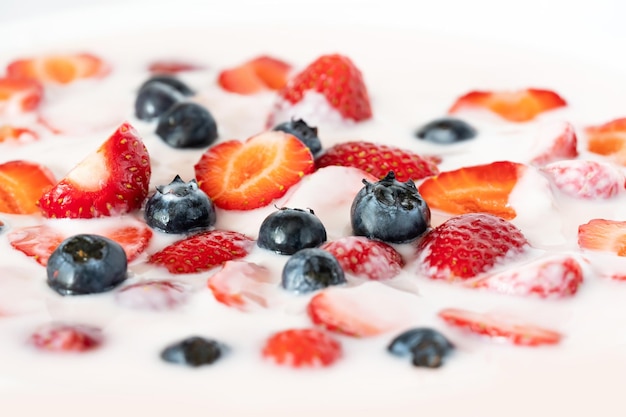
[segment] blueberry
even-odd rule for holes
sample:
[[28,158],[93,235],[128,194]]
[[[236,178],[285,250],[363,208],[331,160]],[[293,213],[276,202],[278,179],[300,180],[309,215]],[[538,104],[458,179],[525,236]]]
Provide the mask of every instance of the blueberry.
[[141,85],[139,89],[140,91],[151,84],[156,83],[166,84],[184,96],[188,97],[194,95],[195,93],[190,87],[179,79],[173,76],[161,74],[153,76],[146,81]]
[[373,184],[363,179],[365,186],[358,192],[351,207],[351,221],[354,234],[390,243],[403,243],[413,240],[423,234],[429,227],[431,214],[428,206],[419,193],[413,181],[409,180],[403,183],[396,180],[394,172],[390,171],[385,178]]
[[99,293],[109,291],[124,281],[127,276],[127,258],[124,250],[120,244],[108,238],[96,235],[82,234],[70,237],[63,241],[51,255],[47,264],[47,282],[50,287],[61,295],[77,295]]
[[195,148],[206,147],[210,145],[216,140],[218,135],[216,122],[208,110],[199,104],[191,102],[181,102],[175,104],[168,110],[160,116],[157,124],[156,133],[159,137],[169,145],[176,148]]
[[160,116],[176,104],[183,100],[183,95],[172,87],[166,84],[157,82],[153,82],[140,89],[135,100],[135,114],[138,119],[146,121],[152,120]]
[[297,252],[290,257],[283,268],[281,286],[285,289],[292,292],[300,294],[308,293],[334,285],[338,285],[346,283],[344,272],[336,258],[328,252],[318,248],[306,248]]
[[317,247],[326,241],[327,237],[325,227],[312,210],[307,211],[300,209],[282,208],[268,216],[261,224],[257,243],[259,247],[271,250],[280,254],[289,255],[293,254],[301,249]]
[[441,144],[449,144],[458,142],[473,138],[477,135],[476,129],[466,122],[460,119],[444,117],[432,121],[421,127],[415,134],[418,138]]
[[308,126],[302,119],[295,120],[293,119],[289,121],[279,124],[272,129],[275,131],[282,131],[293,135],[296,137],[307,146],[313,155],[318,154],[322,149],[322,145],[318,135],[317,137],[318,132],[317,128]]
[[412,362],[414,366],[434,368],[440,367],[443,363],[444,358],[454,350],[454,345],[448,341],[446,337],[436,330],[428,328],[415,328],[404,332],[395,338],[388,347],[388,351],[394,355],[403,357],[411,355],[413,358]]
[[210,198],[199,188],[195,178],[186,183],[177,175],[170,184],[157,186],[156,191],[146,202],[144,216],[147,224],[152,228],[163,232],[176,234],[192,232],[209,228],[216,223],[216,215],[214,205]]
[[185,365],[196,367],[204,365],[210,365],[219,359],[226,352],[226,347],[222,344],[216,341],[200,337],[194,336],[173,344],[165,348],[161,353],[161,357],[164,361],[176,364]]

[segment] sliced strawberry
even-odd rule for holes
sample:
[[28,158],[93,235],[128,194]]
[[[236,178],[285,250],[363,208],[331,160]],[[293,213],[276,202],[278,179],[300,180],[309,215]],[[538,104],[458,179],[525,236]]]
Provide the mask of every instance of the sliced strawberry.
[[611,252],[622,257],[626,256],[626,221],[619,221],[600,219],[593,219],[587,223],[579,226],[578,231],[578,244],[580,248],[595,251]]
[[[59,245],[62,241],[71,235],[65,230],[47,225],[39,225],[15,229],[8,234],[7,239],[13,248],[36,260],[41,265],[45,266],[51,254]],[[135,260],[147,247],[152,237],[152,231],[144,224],[136,221],[131,224],[125,222],[114,227],[95,225],[97,226],[88,230],[83,227],[80,232],[90,232],[110,238],[121,245],[126,253],[129,262]]]
[[571,159],[578,157],[578,152],[577,147],[578,139],[574,128],[571,123],[560,123],[556,126],[557,132],[554,131],[555,127],[550,126],[540,132],[537,143],[539,150],[536,151],[536,155],[532,158],[531,163],[535,165],[542,166],[555,161]]
[[94,327],[82,325],[73,325],[61,323],[52,323],[36,330],[31,336],[31,343],[40,350],[56,352],[83,352],[95,349],[101,345],[102,341],[102,331]]
[[243,142],[233,140],[221,143],[208,149],[195,166],[196,178],[199,186],[213,201],[217,207],[229,210],[251,210],[268,205],[274,200],[281,197],[305,175],[314,171],[314,162],[312,154],[306,146],[293,135],[275,131],[256,135]]
[[410,151],[391,146],[360,141],[340,143],[327,149],[316,161],[317,168],[335,165],[340,166],[348,166],[358,168],[380,179],[384,178],[390,171],[394,171],[397,181],[405,182],[409,179],[418,180],[429,176],[436,175],[439,171],[437,166],[431,158],[421,156]]
[[541,171],[545,173],[556,187],[564,193],[574,197],[585,199],[605,199],[613,197],[619,194],[625,187],[626,183],[626,179],[623,173],[615,166],[609,163],[605,163],[587,160],[565,160],[551,163],[543,167]]
[[499,161],[492,163],[467,167],[451,171],[443,172],[433,177],[427,179],[419,186],[418,190],[431,209],[436,209],[452,214],[459,214],[477,212],[483,212],[493,214],[508,220],[516,218],[516,212],[509,204],[509,196],[519,179],[524,173],[526,166],[518,163],[506,161]]
[[158,60],[151,62],[148,66],[148,71],[154,74],[177,74],[182,72],[202,70],[205,68],[203,66],[195,63],[185,61],[177,60]]
[[466,310],[449,308],[439,312],[439,316],[449,325],[465,329],[472,333],[498,339],[507,340],[516,345],[530,346],[549,345],[558,344],[563,337],[560,333],[531,324],[526,323],[522,320],[490,314],[478,313]]
[[268,56],[260,56],[236,67],[224,70],[218,75],[218,82],[221,87],[227,91],[246,95],[255,93],[266,90],[277,90],[282,88],[286,85],[289,72],[291,71],[291,65],[281,60]]
[[183,284],[172,281],[154,281],[147,281],[125,286],[115,293],[115,298],[117,303],[123,306],[135,309],[158,311],[164,311],[176,308],[185,303],[189,297],[189,292]]
[[590,152],[605,156],[611,156],[620,164],[626,166],[626,118],[619,118],[598,126],[591,126],[586,128],[585,132],[587,136],[587,147]]
[[222,269],[209,278],[207,284],[217,301],[228,306],[247,311],[255,306],[268,307],[267,293],[269,288],[274,287],[271,275],[269,269],[253,263],[242,261],[228,261],[223,264]]
[[540,114],[544,112],[566,106],[566,101],[553,91],[540,89],[529,89],[514,91],[473,91],[466,94],[458,99],[449,110],[450,115],[464,110],[473,109],[485,109],[493,112],[505,119],[512,122],[525,122],[533,119]]
[[511,223],[497,216],[484,213],[470,213],[453,217],[428,232],[417,244],[418,264],[419,272],[431,279],[438,279],[450,281],[465,280],[487,271],[504,258],[523,252],[528,244],[527,240],[519,229]]
[[[280,117],[275,115],[283,112],[289,112],[289,108],[307,99],[306,95],[310,92],[317,93],[323,96],[328,104],[340,114],[342,118],[359,122],[372,118],[372,112],[369,97],[361,72],[348,57],[336,54],[321,56],[290,80],[284,88],[279,91],[280,101],[276,104],[275,114],[271,119],[279,118],[284,120],[271,120],[270,124],[287,120],[291,117],[296,117],[296,114],[285,114]],[[305,120],[309,119],[302,116]]]
[[527,264],[484,276],[466,283],[468,287],[475,288],[486,288],[500,293],[525,296],[529,295],[544,298],[559,298],[572,296],[577,293],[579,287],[583,281],[583,271],[578,261],[570,256],[557,255],[546,259],[541,259]]
[[28,79],[33,79],[45,83],[50,83],[67,84],[80,79],[101,77],[105,75],[109,72],[109,67],[102,59],[94,55],[85,53],[76,53],[78,54],[56,55],[47,55],[17,60],[10,63],[7,67],[7,75],[9,78]]
[[254,242],[251,238],[237,232],[218,230],[214,230],[196,234],[174,243],[149,257],[149,263],[166,267],[170,273],[177,274],[195,273],[209,270],[231,260],[242,258],[247,255]]
[[40,198],[39,203],[44,216],[53,218],[91,218],[124,214],[140,208],[147,195],[151,172],[150,159],[146,148],[135,129],[127,123],[123,123],[98,150],[90,155],[75,167],[58,183]]
[[50,170],[40,164],[31,162],[18,160],[0,164],[0,212],[14,214],[32,214],[40,212],[37,203],[42,194],[54,186],[56,181]]
[[263,356],[271,360],[280,365],[284,365],[296,368],[303,367],[324,367],[329,366],[336,362],[342,355],[342,351],[341,344],[336,340],[326,333],[316,329],[290,329],[275,333],[267,340],[262,351]]
[[30,129],[21,127],[16,127],[9,125],[0,125],[0,143],[9,140],[19,140],[23,138],[38,139],[39,135],[35,132]]
[[344,271],[363,278],[374,280],[383,280],[392,278],[400,273],[404,265],[404,262],[400,254],[391,246],[383,242],[371,240],[365,237],[359,236],[347,236],[336,240],[325,243],[320,247],[336,257]]
[[0,113],[12,113],[20,111],[31,111],[37,108],[40,103],[43,96],[43,87],[39,82],[32,80],[24,79],[0,78]]

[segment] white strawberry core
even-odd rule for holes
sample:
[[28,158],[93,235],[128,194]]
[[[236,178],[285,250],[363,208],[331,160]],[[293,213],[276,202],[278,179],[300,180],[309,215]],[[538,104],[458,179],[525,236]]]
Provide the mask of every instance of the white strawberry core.
[[108,176],[108,169],[103,152],[99,151],[91,154],[67,174],[66,179],[82,190],[91,191],[101,189]]

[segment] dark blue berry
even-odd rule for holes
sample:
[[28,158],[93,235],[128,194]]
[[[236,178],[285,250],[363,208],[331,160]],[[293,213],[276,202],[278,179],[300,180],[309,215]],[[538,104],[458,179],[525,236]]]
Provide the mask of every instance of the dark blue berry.
[[209,228],[216,223],[216,215],[214,205],[210,198],[199,188],[195,179],[187,183],[177,175],[170,184],[157,186],[156,191],[146,202],[144,216],[146,222],[150,227],[163,232],[176,234],[192,232]]
[[150,121],[157,118],[167,111],[173,106],[184,98],[182,94],[167,84],[157,82],[153,82],[140,89],[135,100],[135,114],[138,119],[146,121]]
[[290,255],[304,248],[311,248],[319,246],[326,241],[327,237],[325,227],[312,210],[306,211],[301,209],[283,208],[271,214],[262,222],[257,241],[258,246],[262,248],[271,250],[280,254]]
[[200,105],[192,102],[181,102],[174,105],[159,117],[156,133],[159,137],[169,145],[176,148],[196,148],[207,147],[213,143],[218,137],[217,126],[213,117],[207,109]]
[[70,237],[63,241],[51,255],[47,264],[47,282],[50,287],[61,295],[75,295],[99,293],[109,291],[124,281],[127,276],[127,258],[124,250],[120,244],[108,238],[96,235],[81,234]]
[[185,365],[196,367],[204,365],[210,365],[219,359],[226,352],[226,347],[222,344],[213,340],[207,339],[200,337],[194,336],[173,344],[165,348],[161,353],[161,357],[164,361],[176,364]]
[[443,364],[444,358],[454,350],[454,346],[446,337],[436,330],[428,328],[415,328],[404,332],[395,338],[388,347],[388,351],[393,354],[401,357],[412,356],[412,361],[414,366],[434,368],[438,368]]
[[140,86],[139,91],[151,84],[156,83],[166,84],[186,97],[193,96],[195,93],[189,86],[179,79],[175,77],[170,75],[166,75],[162,74],[153,76],[146,81]]
[[473,138],[477,135],[476,129],[466,122],[460,119],[445,117],[431,121],[417,130],[416,135],[418,138],[423,139],[440,144],[449,144],[458,142]]
[[300,294],[308,293],[334,285],[338,285],[346,283],[344,272],[336,258],[328,252],[318,248],[306,248],[297,252],[290,257],[283,268],[281,286],[285,289],[292,292]]
[[429,228],[431,215],[430,210],[425,201],[421,196],[412,180],[403,183],[396,180],[394,172],[389,172],[385,178],[375,183],[370,183],[363,179],[365,187],[361,189],[354,199],[351,209],[351,221],[354,234],[390,243],[403,243],[413,240],[423,234]]
[[307,146],[313,155],[318,154],[322,149],[322,145],[318,135],[318,131],[316,127],[311,127],[306,124],[306,122],[301,119],[295,120],[294,119],[280,124],[273,128],[274,131],[282,131],[293,135],[296,137]]

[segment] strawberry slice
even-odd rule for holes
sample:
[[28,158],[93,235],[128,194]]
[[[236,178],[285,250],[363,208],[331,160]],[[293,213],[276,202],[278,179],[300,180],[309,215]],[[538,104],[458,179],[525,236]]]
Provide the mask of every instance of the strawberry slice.
[[283,132],[273,131],[254,136],[243,142],[234,140],[223,142],[208,149],[195,166],[195,172],[199,187],[211,198],[216,206],[228,210],[251,210],[268,205],[282,196],[304,176],[314,171],[314,162],[312,154],[306,146],[294,136]]
[[185,274],[206,271],[223,264],[228,261],[245,257],[254,245],[254,240],[242,234],[236,232],[219,230],[214,230],[196,234],[173,243],[150,257],[148,263],[163,266],[172,274]]
[[440,311],[438,315],[448,324],[452,326],[464,329],[472,333],[502,340],[506,340],[516,345],[527,346],[551,345],[557,344],[561,341],[562,337],[560,333],[531,324],[526,323],[516,318],[504,317],[498,315],[479,313],[466,310],[449,308]]
[[147,195],[151,172],[150,159],[146,148],[135,129],[127,123],[123,123],[98,150],[90,155],[75,167],[58,183],[41,197],[39,204],[44,216],[52,218],[92,218],[124,214],[140,208]]
[[218,82],[221,87],[227,91],[245,95],[254,94],[266,90],[277,90],[282,88],[286,85],[289,73],[291,70],[291,65],[281,60],[268,56],[259,56],[236,67],[224,70],[218,75]]
[[79,79],[104,77],[109,71],[108,65],[100,58],[94,55],[86,53],[75,53],[77,54],[55,55],[47,55],[17,60],[10,63],[7,67],[7,75],[9,78],[26,79],[31,79],[46,83],[68,84]]
[[332,253],[338,261],[345,272],[350,273],[356,276],[373,280],[383,280],[392,278],[400,273],[404,265],[404,262],[400,254],[390,245],[380,241],[376,241],[360,236],[347,236],[323,244],[320,248]]
[[[36,260],[41,266],[46,266],[50,256],[60,243],[71,235],[66,231],[59,228],[47,225],[36,225],[12,230],[6,237],[13,248]],[[120,244],[126,253],[129,262],[135,260],[147,247],[152,237],[152,231],[145,225],[139,222],[125,223],[111,227],[96,227],[92,228],[84,224],[81,233],[95,233],[109,238]]]
[[162,60],[156,60],[152,62],[148,65],[148,71],[154,74],[167,74],[174,75],[183,72],[203,70],[204,68],[203,66],[198,64],[186,61],[176,60],[169,60],[166,59]]
[[5,113],[9,114],[21,111],[23,112],[32,111],[38,107],[43,96],[43,87],[39,82],[32,80],[24,79],[0,78],[0,114]]
[[418,190],[431,209],[437,209],[452,214],[459,214],[475,212],[483,212],[493,214],[508,220],[516,218],[516,212],[509,204],[509,196],[520,178],[524,173],[526,166],[522,164],[508,161],[499,161],[492,163],[467,167],[451,171],[443,172],[433,177],[427,179],[419,186]]
[[513,122],[525,122],[533,119],[540,114],[544,112],[566,106],[566,101],[553,91],[541,89],[535,89],[531,88],[517,91],[473,91],[468,93],[457,99],[457,100],[449,110],[450,115],[469,109],[485,109],[495,113],[507,120]]
[[556,128],[558,131],[554,132],[555,126],[549,126],[543,129],[537,139],[537,147],[541,149],[536,152],[536,156],[532,157],[531,164],[542,166],[551,162],[568,159],[572,159],[578,157],[578,152],[577,148],[578,140],[575,130],[571,123],[566,122],[564,123],[559,123]]
[[262,351],[262,355],[278,364],[296,368],[303,367],[324,367],[329,366],[336,362],[342,355],[342,351],[341,344],[336,340],[324,332],[316,329],[290,329],[278,332],[269,337],[265,344]]
[[595,251],[611,252],[621,257],[626,256],[626,221],[618,221],[602,219],[593,219],[587,223],[579,226],[578,231],[578,244],[581,249],[585,249]]
[[583,281],[583,271],[578,261],[570,256],[557,255],[546,259],[541,259],[496,273],[487,275],[471,281],[467,282],[467,286],[473,288],[485,288],[500,293],[524,296],[536,296],[542,298],[562,298],[575,295]]
[[317,168],[335,165],[340,166],[348,166],[358,168],[380,179],[384,178],[390,171],[394,171],[397,180],[404,183],[409,179],[417,180],[437,174],[439,170],[434,160],[429,157],[423,157],[407,150],[391,146],[360,141],[338,143],[327,150],[315,160]]
[[61,323],[51,323],[36,330],[31,336],[31,343],[40,350],[56,352],[83,352],[95,349],[101,345],[103,337],[102,332],[99,328],[83,325],[76,325]]
[[115,292],[115,299],[118,304],[130,308],[142,310],[163,311],[174,309],[185,303],[189,297],[189,292],[183,284],[172,281],[167,281],[151,280],[128,285]]
[[16,127],[9,125],[0,125],[0,143],[9,140],[19,140],[23,138],[38,139],[39,135],[35,132],[30,129],[21,127]]
[[56,181],[51,171],[47,168],[37,163],[27,161],[17,160],[0,164],[0,212],[12,214],[32,214],[40,212],[37,203],[42,194],[54,186]]
[[253,263],[242,261],[228,261],[223,264],[222,269],[208,279],[207,285],[212,292],[216,300],[225,305],[236,308],[242,311],[248,311],[256,306],[264,307],[268,307],[268,298],[267,293],[269,289],[275,286],[270,274],[270,270],[264,267]]
[[615,166],[609,163],[605,163],[587,160],[565,160],[551,163],[541,168],[541,171],[546,174],[554,185],[562,192],[573,197],[592,200],[597,199],[606,199],[611,198],[619,194],[626,187],[626,179],[623,173]]
[[619,118],[601,125],[587,127],[585,131],[587,138],[587,147],[590,152],[601,155],[613,157],[620,165],[626,166],[626,118]]

